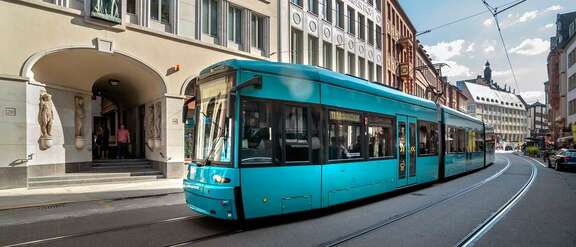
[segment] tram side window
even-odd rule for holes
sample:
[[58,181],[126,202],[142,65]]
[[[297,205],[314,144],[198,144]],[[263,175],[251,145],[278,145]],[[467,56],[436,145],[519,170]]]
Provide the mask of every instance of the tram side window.
[[369,158],[378,158],[393,157],[395,152],[394,153],[395,139],[394,134],[395,132],[393,127],[394,125],[394,119],[390,118],[373,116],[368,116],[368,124],[367,128],[368,132],[368,148]]
[[241,127],[240,156],[242,162],[251,163],[271,163],[273,155],[272,148],[273,143],[272,140],[272,118],[271,120],[272,105],[268,103],[243,100],[241,103]]
[[308,140],[308,108],[304,107],[286,106],[284,115],[285,119],[285,142],[286,162],[303,161],[309,161],[309,148],[310,146]]
[[483,152],[484,150],[484,136],[482,132],[480,131],[476,131],[476,152]]
[[329,111],[328,128],[328,160],[338,160],[359,159],[363,157],[361,150],[361,142],[362,128],[360,114],[340,111]]
[[460,128],[448,127],[447,133],[447,137],[446,139],[449,153],[464,153],[465,151],[465,145],[466,147],[465,138],[466,132],[464,129]]
[[419,155],[436,155],[438,148],[438,124],[436,123],[424,121],[418,121],[419,129],[419,144],[418,148],[419,152]]

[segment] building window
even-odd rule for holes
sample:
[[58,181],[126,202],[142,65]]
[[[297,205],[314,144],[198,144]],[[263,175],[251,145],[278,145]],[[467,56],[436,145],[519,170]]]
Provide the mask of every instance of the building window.
[[290,0],[290,2],[301,7],[303,7],[303,0]]
[[367,79],[370,81],[374,81],[374,66],[373,62],[369,61],[368,62],[368,70],[367,75],[368,73]]
[[265,17],[252,13],[251,18],[251,30],[252,28],[251,37],[251,43],[252,47],[254,47],[260,50],[264,50],[265,25]]
[[320,6],[322,10],[322,13],[324,20],[331,23],[332,21],[332,0],[322,0],[321,6]]
[[576,89],[576,74],[573,75],[569,77],[569,81],[568,86],[569,84],[569,90],[567,91],[572,91],[575,87]]
[[161,23],[168,24],[170,23],[170,10],[171,0],[151,0],[150,5],[150,18],[153,20],[160,21]]
[[242,11],[240,8],[234,7],[230,6],[232,7],[229,7],[228,18],[228,39],[238,44],[242,44]]
[[373,45],[374,45],[374,25],[372,21],[368,19],[367,24],[368,40],[368,44]]
[[323,42],[323,64],[324,68],[326,68],[332,70],[332,46],[331,44],[327,42]]
[[394,157],[395,155],[394,149],[396,140],[395,133],[396,133],[394,128],[395,124],[393,118],[385,117],[369,116],[367,121],[368,143],[368,150],[369,158],[377,158]]
[[575,49],[571,51],[568,56],[568,68],[572,67],[576,62],[576,49]]
[[127,0],[126,3],[126,12],[130,14],[136,14],[136,0]]
[[378,83],[382,83],[382,75],[383,77],[382,72],[383,74],[382,67],[380,65],[376,65],[376,79]]
[[328,142],[328,160],[337,160],[360,159],[363,157],[362,152],[362,124],[360,120],[360,114],[356,113],[337,111],[329,111]]
[[376,8],[380,13],[382,9],[382,1],[380,0],[376,0]]
[[366,78],[365,73],[365,59],[361,57],[358,58],[358,63],[359,77],[364,78]]
[[336,23],[338,28],[344,29],[344,23],[345,19],[344,10],[344,4],[343,2],[338,0],[337,2],[336,0]]
[[336,67],[337,71],[341,73],[345,73],[345,53],[344,49],[337,47],[336,50]]
[[318,13],[318,0],[308,0],[308,11],[317,15]]
[[356,70],[355,61],[355,56],[354,54],[349,52],[348,55],[348,74],[353,75],[355,75],[355,68]]
[[365,40],[366,38],[366,34],[365,36],[366,31],[366,27],[365,20],[364,16],[360,14],[358,14],[358,31],[359,37],[361,40]]
[[353,34],[354,36],[355,32],[355,27],[356,23],[355,18],[355,12],[353,8],[352,7],[348,7],[348,33]]
[[418,155],[437,155],[438,153],[438,124],[436,123],[424,121],[419,121],[418,124],[419,133],[418,138],[419,139],[418,146]]
[[303,36],[302,31],[293,28],[292,30],[291,39],[291,62],[297,64],[302,64],[303,62],[302,60],[303,56],[302,51],[303,53]]
[[318,38],[309,35],[308,38],[308,64],[310,65],[317,66],[318,64],[318,59],[319,55],[318,50]]
[[[219,10],[219,5],[217,0],[203,0],[202,11],[202,29],[203,33],[207,34],[213,37],[218,37],[218,24],[219,20],[218,16]],[[151,0],[154,1],[159,1],[157,0]]]
[[383,35],[381,27],[378,25],[376,25],[376,48],[381,50],[382,48],[382,37]]

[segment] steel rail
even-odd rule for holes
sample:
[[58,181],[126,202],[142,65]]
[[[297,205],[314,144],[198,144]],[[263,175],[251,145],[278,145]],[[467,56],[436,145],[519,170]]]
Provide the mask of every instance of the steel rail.
[[531,174],[529,179],[520,189],[517,193],[488,218],[484,222],[479,225],[470,233],[455,246],[464,247],[474,246],[477,241],[479,240],[496,224],[509,212],[526,193],[529,189],[535,180],[538,174],[538,170],[534,164],[528,160],[522,157],[519,157],[526,161],[530,164],[532,169]]
[[427,209],[440,204],[451,200],[459,197],[474,190],[491,181],[495,179],[504,173],[511,165],[510,159],[506,158],[507,164],[504,168],[499,171],[491,176],[479,182],[442,198],[438,200],[431,202],[419,207],[397,215],[388,218],[374,225],[365,228],[332,241],[318,245],[328,247],[337,246],[346,242],[356,239],[369,233],[382,228],[393,223],[401,220],[410,216],[414,215]]

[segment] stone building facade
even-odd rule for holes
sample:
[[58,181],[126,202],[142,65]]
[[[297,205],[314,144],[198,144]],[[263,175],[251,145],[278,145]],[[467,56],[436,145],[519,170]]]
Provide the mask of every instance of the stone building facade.
[[468,112],[469,114],[482,120],[487,124],[493,126],[497,139],[497,146],[504,149],[506,146],[515,147],[524,143],[529,133],[528,128],[527,111],[525,103],[521,97],[507,87],[503,88],[492,80],[492,73],[490,65],[487,61],[483,76],[479,76],[475,79],[466,80],[457,82],[458,88],[464,92],[468,99]]
[[0,188],[25,187],[30,177],[55,176],[82,169],[93,162],[93,136],[98,126],[104,126],[110,130],[110,145],[114,145],[114,133],[122,123],[131,130],[132,143],[130,148],[132,156],[149,160],[167,177],[179,177],[183,174],[184,152],[184,126],[182,118],[182,106],[190,91],[199,72],[209,65],[231,58],[268,60],[277,60],[279,43],[277,32],[279,8],[276,1],[256,0],[53,0],[14,0],[0,2],[0,31],[3,37],[0,53],[4,57],[0,61],[0,104],[1,110],[0,127],[4,136],[0,141]]

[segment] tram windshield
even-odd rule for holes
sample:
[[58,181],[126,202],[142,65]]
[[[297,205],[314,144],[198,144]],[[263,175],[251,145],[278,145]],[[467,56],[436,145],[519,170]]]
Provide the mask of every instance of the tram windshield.
[[230,76],[224,76],[210,81],[202,82],[198,85],[196,108],[197,108],[196,145],[196,160],[204,165],[230,162],[231,152],[231,139],[230,120],[228,116],[228,98],[230,87]]

